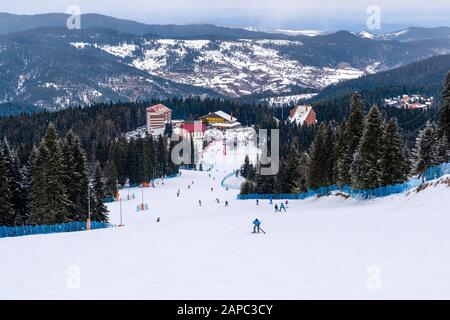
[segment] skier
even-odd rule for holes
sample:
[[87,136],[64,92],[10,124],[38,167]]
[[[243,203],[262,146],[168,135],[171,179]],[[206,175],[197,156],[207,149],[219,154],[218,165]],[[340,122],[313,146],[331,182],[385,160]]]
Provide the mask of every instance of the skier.
[[261,223],[258,219],[255,219],[253,222],[254,225],[253,229],[253,233],[260,233],[261,229],[260,227]]
[[190,185],[188,185],[188,189],[190,189]]
[[274,203],[273,202],[272,196],[270,199],[270,204]]
[[279,211],[281,212],[283,209],[285,213],[286,211],[286,209],[284,203],[281,203]]
[[211,192],[213,192],[213,187],[211,187]]
[[216,199],[217,204],[221,203],[220,202],[219,198],[216,198]]
[[228,205],[228,201],[225,201],[225,207],[228,207],[229,203]]
[[259,200],[257,198],[256,203],[256,205],[259,206]]
[[275,212],[278,212],[279,211],[278,204],[275,204]]
[[157,223],[161,222],[160,221],[160,217],[157,218]]
[[200,199],[199,202],[199,206],[202,206],[202,203]]

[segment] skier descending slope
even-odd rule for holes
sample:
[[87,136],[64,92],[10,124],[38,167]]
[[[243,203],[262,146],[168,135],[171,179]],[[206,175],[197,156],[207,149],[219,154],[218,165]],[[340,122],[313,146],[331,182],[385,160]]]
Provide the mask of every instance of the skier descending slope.
[[253,233],[258,233],[263,232],[265,235],[265,231],[260,227],[261,225],[261,221],[258,221],[260,220],[256,218],[253,222],[254,227],[253,228]]

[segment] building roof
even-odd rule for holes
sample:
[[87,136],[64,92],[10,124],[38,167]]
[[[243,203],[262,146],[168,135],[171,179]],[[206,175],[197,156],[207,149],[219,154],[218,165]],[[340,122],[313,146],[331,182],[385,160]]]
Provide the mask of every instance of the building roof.
[[231,122],[236,122],[237,120],[237,119],[226,113],[220,110],[219,111],[213,112],[212,112],[204,116],[200,117],[200,119],[205,118],[211,115],[212,114],[214,114]]
[[292,122],[296,121],[298,123],[303,124],[306,120],[309,114],[313,111],[313,107],[309,105],[299,105],[301,106],[297,106],[291,110],[290,111],[289,116],[289,120]]
[[186,130],[191,133],[194,132],[202,132],[206,131],[207,128],[205,124],[201,123],[202,124],[190,123],[183,123],[180,127]]
[[146,109],[148,113],[149,112],[152,112],[164,114],[166,113],[170,113],[171,111],[172,110],[162,104],[158,104],[151,106]]
[[313,107],[308,105],[299,105],[301,106],[297,106],[291,110],[290,111],[289,118],[293,118],[297,116],[305,116],[305,118],[310,111],[311,111]]
[[241,123],[237,122],[229,123],[217,123],[209,124],[213,127],[222,128],[228,128],[230,129],[235,128],[241,126]]

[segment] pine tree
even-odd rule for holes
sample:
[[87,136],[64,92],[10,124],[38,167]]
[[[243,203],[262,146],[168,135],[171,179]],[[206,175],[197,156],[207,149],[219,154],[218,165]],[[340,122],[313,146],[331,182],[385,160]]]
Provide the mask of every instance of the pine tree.
[[14,225],[14,211],[13,206],[11,200],[11,193],[9,179],[10,175],[8,171],[8,161],[3,151],[3,146],[0,142],[0,205],[0,226],[10,226]]
[[23,216],[27,216],[27,195],[25,190],[23,190],[23,177],[20,168],[19,160],[15,152],[11,149],[7,140],[5,139],[3,143],[3,147],[2,150],[4,158],[6,161],[8,175],[9,187],[11,194],[9,201],[11,202],[13,210],[14,220],[14,224],[21,224],[21,220],[23,220]]
[[445,135],[444,136],[436,137],[436,141],[433,150],[434,148],[434,160],[436,164],[447,163],[449,160],[449,149],[447,143],[447,139]]
[[118,191],[117,187],[118,181],[118,177],[115,164],[114,164],[112,160],[109,160],[105,166],[103,174],[104,174],[105,180],[105,196],[115,198]]
[[406,181],[408,177],[409,165],[404,150],[404,146],[398,130],[398,126],[396,121],[390,120],[387,124],[385,129],[381,149],[380,167],[381,173],[380,182],[382,186],[402,183]]
[[319,129],[310,148],[309,157],[308,184],[309,188],[314,189],[321,187],[330,185],[332,180],[333,156],[333,148],[335,137],[330,130],[334,130],[323,123],[319,127]]
[[333,184],[337,184],[342,187],[341,181],[339,179],[339,173],[341,169],[340,165],[344,164],[342,160],[346,150],[346,134],[345,136],[346,128],[346,121],[344,120],[339,126],[337,130],[336,137],[336,143],[334,149],[334,157],[333,155],[334,160],[333,167],[332,179]]
[[253,182],[247,180],[241,184],[240,190],[240,194],[242,195],[253,194],[255,191],[255,186]]
[[69,205],[66,215],[67,220],[74,221],[84,221],[87,217],[88,180],[87,163],[79,138],[74,135],[72,131],[69,131],[66,136],[62,144],[63,174],[64,184]]
[[428,121],[425,126],[425,128],[420,131],[416,139],[416,145],[414,151],[414,169],[415,173],[424,178],[424,174],[428,168],[433,166],[437,164],[435,158],[436,129],[434,124]]
[[246,155],[245,158],[243,166],[241,167],[241,171],[240,173],[243,178],[248,179],[249,172],[250,166],[250,161],[248,155]]
[[439,132],[441,138],[443,138],[446,143],[447,154],[446,158],[448,159],[448,152],[450,152],[450,73],[449,71],[446,81],[444,90],[442,96],[443,105],[440,111]]
[[378,187],[380,184],[381,173],[380,162],[382,147],[384,128],[383,120],[380,111],[375,105],[370,110],[366,118],[363,134],[357,150],[358,154],[352,165],[352,187],[359,189],[369,189]]
[[275,185],[275,179],[273,175],[262,175],[260,169],[257,170],[256,179],[256,184],[255,189],[256,193],[261,194],[270,194],[274,193]]
[[163,177],[165,173],[166,169],[167,159],[167,147],[163,137],[159,135],[157,142],[157,170],[155,170],[155,173],[157,177]]
[[45,136],[42,140],[39,146],[32,172],[32,207],[30,221],[33,224],[50,224],[68,222],[66,214],[70,207],[70,203],[67,197],[66,193],[62,154],[57,132],[53,124],[50,124],[48,128]]
[[337,183],[342,186],[351,184],[351,175],[350,170],[354,157],[354,155],[358,147],[362,136],[364,125],[363,105],[361,97],[359,94],[353,94],[351,99],[350,114],[346,123],[345,138],[343,138],[346,142],[345,151],[340,156],[338,160],[338,176]]
[[324,143],[324,164],[323,162],[324,177],[323,186],[329,186],[333,184],[335,180],[334,177],[334,172],[333,170],[335,166],[335,154],[334,149],[336,145],[336,133],[335,129],[332,124],[328,124],[326,129],[326,133]]
[[300,155],[299,163],[299,167],[298,174],[299,174],[298,181],[298,188],[297,192],[299,193],[303,192],[307,192],[308,188],[307,178],[308,178],[309,163],[310,161],[308,154],[305,152]]
[[285,194],[290,193],[289,178],[289,174],[286,161],[282,159],[280,161],[279,171],[276,177],[276,179],[274,191],[276,193],[283,193]]
[[106,197],[106,193],[105,189],[104,180],[99,163],[97,162],[93,169],[92,185],[91,202],[91,220],[101,222],[108,222],[108,211],[103,201]]

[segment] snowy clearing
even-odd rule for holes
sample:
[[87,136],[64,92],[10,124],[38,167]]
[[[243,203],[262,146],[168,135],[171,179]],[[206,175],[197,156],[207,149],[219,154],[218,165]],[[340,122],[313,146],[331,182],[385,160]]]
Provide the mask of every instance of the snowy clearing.
[[[137,212],[136,207],[141,201],[142,188],[121,190],[121,197],[134,194],[136,199],[122,202],[125,227],[75,233],[42,235],[0,239],[0,299],[269,299],[336,299],[450,298],[450,187],[445,184],[431,186],[420,192],[368,201],[361,201],[334,196],[289,202],[287,213],[275,213],[268,201],[261,201],[258,207],[254,201],[237,201],[237,190],[225,190],[219,186],[223,177],[239,167],[246,154],[242,147],[229,146],[227,156],[223,156],[222,143],[219,138],[205,153],[203,161],[216,165],[211,172],[183,171],[180,177],[167,180],[153,188],[144,189],[144,202],[149,204],[150,211]],[[120,219],[118,202],[109,205],[112,223],[118,224]],[[252,221],[256,218],[262,219],[262,227],[268,234],[252,234]],[[175,194],[180,188],[180,198]]]

